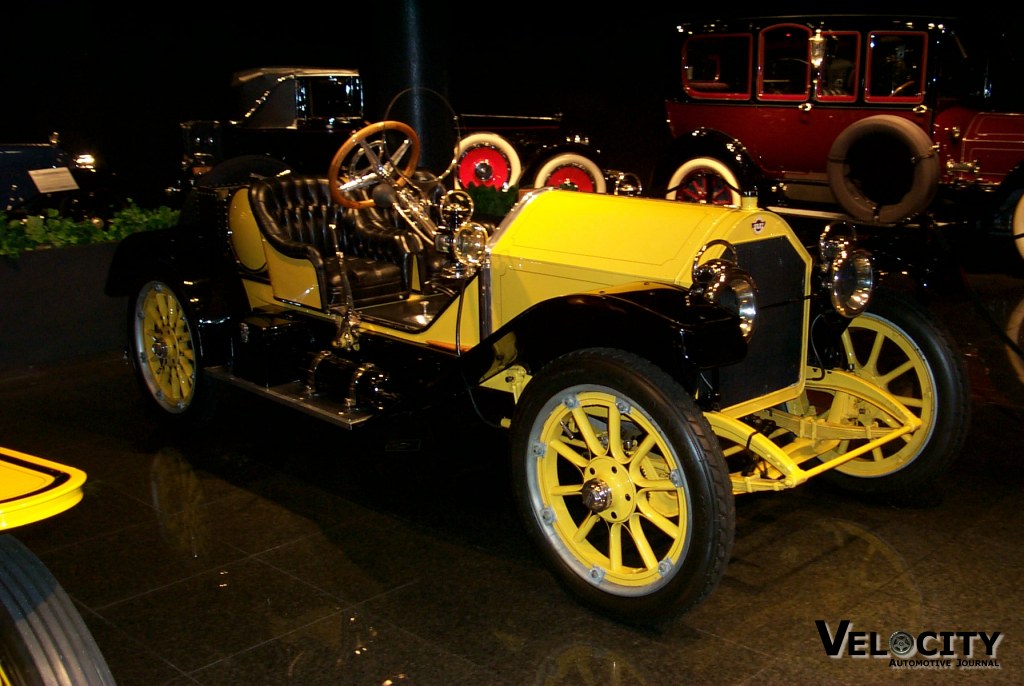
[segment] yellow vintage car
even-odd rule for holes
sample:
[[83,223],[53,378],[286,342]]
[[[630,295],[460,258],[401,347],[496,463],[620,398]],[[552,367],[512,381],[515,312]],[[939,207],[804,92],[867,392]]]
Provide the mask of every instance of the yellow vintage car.
[[0,446],[0,683],[4,686],[26,686],[40,684],[59,686],[113,686],[114,681],[104,658],[77,609],[62,587],[34,553],[14,537],[9,530],[54,516],[80,503],[86,474],[78,469]]
[[[548,188],[525,191],[502,216],[476,217],[473,189],[452,188],[448,172],[420,168],[420,136],[402,120],[370,123],[343,142],[322,176],[290,173],[194,188],[176,228],[131,236],[121,243],[111,266],[106,291],[127,300],[127,357],[149,405],[167,422],[215,421],[219,390],[231,385],[353,431],[430,407],[447,407],[453,450],[467,419],[456,407],[508,432],[509,489],[518,497],[523,521],[554,576],[586,605],[626,622],[645,622],[693,608],[711,593],[723,576],[735,535],[735,495],[793,488],[818,476],[860,493],[894,495],[928,488],[958,453],[967,429],[969,400],[963,357],[919,302],[877,285],[869,253],[857,247],[855,226],[834,222],[807,246],[780,216],[757,207],[756,197],[730,207]],[[480,450],[480,459],[499,459],[497,451]]]

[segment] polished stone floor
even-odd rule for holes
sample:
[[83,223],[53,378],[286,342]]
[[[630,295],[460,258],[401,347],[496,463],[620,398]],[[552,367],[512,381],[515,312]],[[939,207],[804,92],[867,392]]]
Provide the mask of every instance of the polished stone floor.
[[[1016,341],[1024,318],[1024,271],[973,266],[965,274],[966,288],[934,299],[935,312],[951,327],[972,369],[973,421],[967,446],[940,489],[911,506],[864,502],[813,482],[784,493],[740,496],[734,553],[721,586],[696,610],[644,630],[623,626],[589,612],[564,595],[530,549],[510,504],[502,435],[468,426],[465,413],[396,426],[374,435],[356,435],[245,397],[232,396],[230,417],[215,430],[183,436],[161,430],[142,412],[128,369],[117,350],[52,364],[7,368],[0,377],[0,439],[6,446],[83,468],[89,475],[84,501],[66,513],[12,532],[44,561],[77,604],[121,686],[564,684],[607,685],[723,684],[1014,683],[1024,682],[1024,570],[1022,472],[1015,469],[1024,455],[1024,363],[1008,345],[1007,327]],[[996,669],[895,669],[886,657],[851,657],[896,632],[1001,632]],[[832,632],[849,619],[852,635],[838,658],[828,656],[816,624],[822,619]],[[953,662],[965,652],[955,643]]]

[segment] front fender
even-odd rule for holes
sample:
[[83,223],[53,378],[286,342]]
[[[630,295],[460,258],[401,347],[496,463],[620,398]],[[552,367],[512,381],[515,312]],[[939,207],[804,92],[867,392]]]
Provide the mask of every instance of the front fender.
[[157,267],[161,270],[171,264],[169,253],[173,245],[172,229],[159,229],[153,231],[134,233],[123,238],[117,246],[109,268],[104,289],[106,295],[114,297],[128,296],[144,279],[146,274],[152,274]]
[[483,382],[514,365],[520,365],[531,374],[548,362],[566,353],[583,348],[609,347],[633,352],[662,367],[691,391],[696,391],[699,371],[739,362],[747,352],[737,316],[709,303],[680,286],[649,282],[637,283],[549,299],[533,306],[495,332],[466,356],[467,377]]
[[653,178],[655,197],[664,197],[668,181],[679,166],[689,160],[701,157],[712,157],[727,165],[736,175],[741,187],[747,189],[756,188],[762,179],[761,170],[741,141],[719,130],[702,127],[674,139],[656,165]]

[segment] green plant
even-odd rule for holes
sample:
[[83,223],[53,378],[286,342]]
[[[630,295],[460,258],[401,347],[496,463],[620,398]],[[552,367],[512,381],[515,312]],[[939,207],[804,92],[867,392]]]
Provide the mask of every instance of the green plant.
[[179,211],[162,206],[154,209],[145,209],[131,203],[126,208],[115,213],[111,219],[102,226],[86,221],[77,221],[61,215],[54,209],[49,209],[40,215],[12,218],[0,210],[0,256],[16,259],[23,252],[34,250],[119,241],[132,233],[171,227],[177,223]]
[[474,203],[476,216],[483,218],[500,220],[508,213],[515,204],[518,198],[518,187],[514,186],[506,190],[501,190],[488,186],[472,184],[466,189]]

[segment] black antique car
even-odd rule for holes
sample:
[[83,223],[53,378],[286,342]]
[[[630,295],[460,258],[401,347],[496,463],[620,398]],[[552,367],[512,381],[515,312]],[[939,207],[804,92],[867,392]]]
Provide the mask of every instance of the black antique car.
[[508,214],[494,223],[477,221],[471,196],[452,182],[452,166],[440,172],[420,166],[420,138],[407,123],[389,119],[368,125],[347,138],[320,173],[291,173],[195,187],[177,228],[130,236],[120,244],[108,276],[108,294],[128,297],[126,358],[154,412],[180,431],[216,419],[221,393],[232,387],[355,432],[433,407],[455,447],[469,418],[508,431],[510,456],[474,447],[481,459],[509,459],[509,482],[485,487],[516,494],[524,524],[553,573],[577,599],[611,616],[635,623],[690,609],[707,598],[724,574],[735,532],[735,495],[790,489],[817,477],[856,493],[889,498],[933,488],[964,442],[970,410],[963,356],[920,302],[875,286],[871,260],[845,222],[831,224],[806,246],[781,216],[758,207],[754,197],[732,207],[546,188],[525,191]]
[[46,143],[12,143],[0,144],[0,209],[9,217],[19,218],[43,213],[50,209],[77,221],[88,221],[103,224],[128,203],[128,198],[119,187],[119,183],[111,172],[100,165],[93,153],[72,154],[62,146],[59,134],[53,133]]
[[[183,194],[203,176],[203,183],[215,184],[288,169],[297,173],[324,173],[336,148],[350,135],[365,125],[363,80],[358,70],[288,66],[247,69],[234,74],[231,83],[238,116],[228,120],[192,120],[181,123],[183,150],[180,182],[169,190],[173,194]],[[557,114],[540,116],[460,113],[457,118],[459,131],[454,184],[464,188],[483,186],[501,191],[519,187],[563,186],[583,191],[640,194],[640,179],[629,173],[601,168],[601,154],[586,135]],[[442,120],[440,127],[449,127],[451,122]]]

